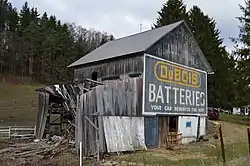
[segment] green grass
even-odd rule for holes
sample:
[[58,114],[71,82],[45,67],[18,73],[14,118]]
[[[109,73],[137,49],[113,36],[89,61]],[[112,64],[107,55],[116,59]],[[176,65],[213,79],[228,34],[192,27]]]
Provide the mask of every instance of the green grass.
[[[222,156],[221,149],[218,141],[218,149],[210,146],[205,146],[206,142],[198,142],[200,143],[195,143],[188,145],[180,151],[169,151],[165,153],[148,151],[142,151],[138,152],[114,157],[114,160],[119,161],[119,162],[124,161],[136,163],[144,163],[154,165],[161,165],[184,166],[203,166],[207,165],[212,166],[216,165],[221,164],[222,160]],[[226,160],[228,163],[231,161],[244,156],[248,156],[248,147],[247,140],[243,142],[239,142],[232,144],[225,144],[225,150]]]
[[250,116],[242,116],[238,115],[226,114],[220,114],[220,120],[230,122],[241,124],[248,125],[250,125]]
[[37,84],[27,85],[18,85],[6,83],[0,83],[0,126],[11,125],[35,125],[36,115],[37,91],[36,93],[35,90],[37,88],[42,86]]

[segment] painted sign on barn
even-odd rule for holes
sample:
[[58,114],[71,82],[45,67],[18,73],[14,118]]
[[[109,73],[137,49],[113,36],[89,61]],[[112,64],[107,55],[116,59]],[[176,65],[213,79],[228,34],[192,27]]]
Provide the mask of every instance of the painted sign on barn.
[[143,98],[143,114],[146,115],[168,114],[177,115],[206,115],[207,101],[207,76],[206,72],[171,62],[151,55],[145,54],[144,59]]

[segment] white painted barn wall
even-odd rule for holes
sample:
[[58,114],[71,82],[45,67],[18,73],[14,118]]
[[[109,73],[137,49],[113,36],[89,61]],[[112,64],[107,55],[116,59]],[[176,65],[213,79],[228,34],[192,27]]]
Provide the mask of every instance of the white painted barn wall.
[[[181,134],[182,132],[182,144],[186,144],[196,140],[197,136],[198,118],[199,117],[185,116],[179,116],[178,123],[178,129]],[[203,116],[201,117],[200,118],[200,136],[205,135],[206,123],[205,117]],[[191,122],[191,126],[190,127],[188,126],[187,128],[186,123]]]
[[134,117],[114,116],[103,116],[104,130],[105,138],[107,146],[107,151],[110,152],[133,151],[136,150],[144,150],[146,149],[144,133],[144,118],[142,117]]

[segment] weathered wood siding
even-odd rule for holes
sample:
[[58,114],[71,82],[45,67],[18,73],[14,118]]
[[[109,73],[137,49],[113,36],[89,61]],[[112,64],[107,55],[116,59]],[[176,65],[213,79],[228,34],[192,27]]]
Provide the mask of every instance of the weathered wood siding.
[[[110,84],[98,86],[94,89],[86,93],[80,95],[78,98],[76,126],[76,145],[77,149],[81,140],[83,142],[84,150],[84,155],[88,156],[94,154],[96,151],[96,146],[98,141],[96,141],[96,129],[86,120],[85,116],[89,118],[92,122],[99,126],[100,130],[100,137],[99,135],[100,143],[100,152],[106,152],[105,140],[103,126],[103,116],[126,116],[130,117],[133,116],[140,117],[142,114],[142,78],[135,78],[124,81],[114,84]],[[98,116],[93,116],[93,114],[97,114],[98,112]]]
[[206,66],[204,62],[204,59],[200,57],[203,56],[193,36],[189,32],[187,28],[183,25],[177,28],[173,31],[168,34],[151,47],[148,49],[146,53],[174,62],[188,66],[198,69],[202,70],[207,71]]
[[74,80],[76,81],[80,81],[84,78],[91,78],[93,72],[97,72],[97,75],[98,79],[106,77],[121,76],[136,73],[142,73],[143,71],[143,57],[139,54],[128,56],[124,57],[120,57],[115,59],[105,61],[101,61],[97,63],[90,64],[86,66],[79,66],[81,67],[75,69],[74,72]]

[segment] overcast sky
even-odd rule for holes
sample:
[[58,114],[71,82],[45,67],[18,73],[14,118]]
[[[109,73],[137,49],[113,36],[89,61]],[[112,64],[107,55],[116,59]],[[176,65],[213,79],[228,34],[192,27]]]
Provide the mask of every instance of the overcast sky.
[[[66,22],[75,23],[89,29],[90,28],[111,33],[117,38],[136,33],[138,33],[140,29],[140,23],[142,23],[142,30],[148,30],[156,20],[157,16],[157,12],[162,6],[165,0],[28,0],[29,5],[33,7],[37,7],[40,13],[46,12],[51,15],[55,15],[59,19]],[[238,20],[234,17],[242,15],[237,4],[243,4],[245,0],[184,0],[189,10],[191,6],[195,5],[199,6],[204,12],[215,19],[217,23],[217,27],[221,32],[221,36],[224,40],[224,43],[228,49],[231,49],[233,45],[228,37],[236,37],[238,34]],[[20,9],[23,4],[24,4],[25,0],[11,0],[14,6]]]

